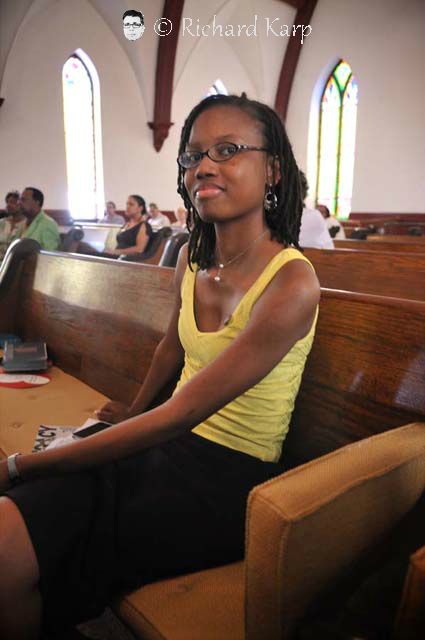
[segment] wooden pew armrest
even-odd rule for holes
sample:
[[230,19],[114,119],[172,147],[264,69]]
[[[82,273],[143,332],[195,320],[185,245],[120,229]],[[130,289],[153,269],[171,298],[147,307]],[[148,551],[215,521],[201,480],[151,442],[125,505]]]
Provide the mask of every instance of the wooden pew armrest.
[[413,507],[423,491],[425,483],[425,423],[413,423],[347,446],[292,470],[255,488],[249,496],[247,520],[246,569],[246,610],[247,640],[275,640],[291,637],[295,625],[304,615],[309,605],[387,532]]

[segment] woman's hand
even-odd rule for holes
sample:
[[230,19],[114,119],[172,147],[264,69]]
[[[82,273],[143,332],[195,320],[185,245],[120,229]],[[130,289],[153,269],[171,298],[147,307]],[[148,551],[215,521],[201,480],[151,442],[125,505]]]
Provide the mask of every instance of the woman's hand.
[[2,459],[4,460],[0,460],[0,496],[7,490],[11,488],[11,484],[10,482],[7,464],[7,459]]
[[126,405],[120,402],[115,401],[111,401],[107,403],[97,411],[95,412],[97,417],[101,420],[112,423],[114,424],[125,420],[130,417],[130,408]]

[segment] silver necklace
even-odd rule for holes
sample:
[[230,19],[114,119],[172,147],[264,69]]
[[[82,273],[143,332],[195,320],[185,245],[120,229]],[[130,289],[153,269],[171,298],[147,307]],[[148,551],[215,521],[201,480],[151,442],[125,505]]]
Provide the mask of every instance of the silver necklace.
[[[226,262],[219,261],[217,274],[214,277],[214,281],[219,282],[221,281],[221,271],[239,259],[244,255],[267,233],[268,229],[266,229],[256,238],[241,252]],[[217,243],[217,250],[219,259],[220,261],[220,249]]]

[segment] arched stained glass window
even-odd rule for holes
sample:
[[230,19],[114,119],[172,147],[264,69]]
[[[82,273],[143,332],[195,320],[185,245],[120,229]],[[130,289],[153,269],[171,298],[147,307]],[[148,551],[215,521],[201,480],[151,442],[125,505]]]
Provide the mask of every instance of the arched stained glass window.
[[96,219],[102,215],[104,198],[103,191],[103,173],[101,145],[100,107],[99,84],[96,71],[90,59],[80,50],[68,58],[63,67],[62,76],[64,111],[64,119],[69,208],[74,219]]
[[355,141],[358,93],[358,86],[348,63],[341,60],[330,75],[323,92],[320,107],[319,141],[318,150],[317,201],[327,206],[331,212],[341,218],[347,218],[351,210],[355,148]]

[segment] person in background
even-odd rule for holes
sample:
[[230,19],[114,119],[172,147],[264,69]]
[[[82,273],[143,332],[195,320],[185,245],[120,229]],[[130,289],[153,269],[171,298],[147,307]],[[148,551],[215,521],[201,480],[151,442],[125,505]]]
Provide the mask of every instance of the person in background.
[[117,224],[122,225],[123,221],[122,216],[116,213],[116,204],[112,201],[108,201],[106,204],[105,214],[103,218],[98,222],[109,224]]
[[171,224],[173,231],[187,231],[187,212],[185,208],[183,207],[179,207],[176,212],[176,221]]
[[126,207],[126,217],[127,221],[116,236],[116,249],[107,252],[115,256],[142,253],[146,248],[153,231],[147,220],[146,204],[144,198],[139,195],[130,195],[127,200]]
[[56,222],[42,210],[44,199],[44,195],[39,189],[32,187],[28,187],[24,189],[19,200],[20,207],[27,221],[27,227],[21,237],[35,239],[44,250],[54,250],[58,249],[60,242],[59,228]]
[[21,211],[19,204],[19,192],[13,191],[7,194],[5,199],[6,205],[6,216],[0,220],[0,261],[3,258],[8,246],[16,239],[20,238],[25,229],[26,225],[25,217]]
[[334,216],[330,214],[329,208],[325,205],[317,204],[317,210],[319,210],[323,217],[326,223],[328,230],[330,234],[333,239],[346,239],[344,228],[341,222]]
[[155,203],[149,203],[149,222],[151,226],[154,231],[158,231],[158,230],[171,225],[169,218],[160,211]]
[[[299,241],[300,246],[304,248],[308,247],[312,248],[327,249],[334,249],[334,244],[329,232],[326,223],[321,214],[317,209],[309,209],[304,205],[302,213]],[[300,170],[299,174],[301,184],[302,198],[304,203],[308,193],[308,183],[304,173]]]

